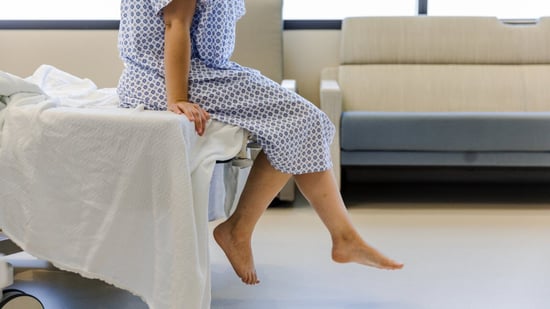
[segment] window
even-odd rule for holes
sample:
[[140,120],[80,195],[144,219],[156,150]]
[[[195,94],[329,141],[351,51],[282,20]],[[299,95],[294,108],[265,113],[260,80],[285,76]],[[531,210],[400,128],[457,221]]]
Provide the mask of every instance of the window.
[[[298,29],[307,28],[317,23],[320,29],[327,27],[336,29],[340,27],[339,20],[349,16],[411,16],[421,14],[435,15],[472,16],[495,16],[502,19],[535,19],[542,16],[550,16],[550,0],[395,0],[284,0],[283,18],[289,22],[284,25],[296,24]],[[0,0],[0,28],[13,28],[18,29],[23,28],[67,28],[84,29],[88,28],[113,29],[118,27],[120,0]]]
[[119,20],[120,2],[116,0],[91,0],[87,1],[77,0],[2,0],[0,3],[0,20]]
[[463,0],[459,1],[453,0],[429,0],[428,5],[428,15],[481,16],[495,16],[501,19],[535,19],[543,16],[550,15],[550,1],[546,0]]
[[283,16],[285,20],[338,19],[348,16],[356,16],[360,15],[367,16],[408,15],[417,15],[418,7],[418,0],[324,0],[286,0],[284,3]]

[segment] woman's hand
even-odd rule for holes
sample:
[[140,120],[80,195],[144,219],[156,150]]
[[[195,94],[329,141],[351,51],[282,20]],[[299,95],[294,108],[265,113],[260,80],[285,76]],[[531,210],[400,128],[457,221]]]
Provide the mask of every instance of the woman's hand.
[[192,122],[194,122],[196,131],[201,137],[204,133],[207,122],[210,118],[210,114],[202,108],[197,104],[189,102],[183,101],[179,101],[177,102],[168,104],[168,110],[175,113],[180,115],[183,114]]

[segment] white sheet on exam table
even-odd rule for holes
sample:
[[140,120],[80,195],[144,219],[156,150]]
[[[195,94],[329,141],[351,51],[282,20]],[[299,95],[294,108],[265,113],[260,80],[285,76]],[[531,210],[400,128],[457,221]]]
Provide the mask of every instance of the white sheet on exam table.
[[[25,102],[16,102],[7,109],[0,153],[0,225],[9,237],[30,254],[49,261],[60,268],[77,272],[87,277],[102,279],[139,295],[152,309],[167,308],[210,308],[210,272],[208,254],[208,188],[215,161],[228,159],[238,152],[243,136],[242,130],[215,122],[210,123],[203,139],[196,135],[191,124],[180,116],[169,113],[112,108],[101,103],[108,91],[99,92],[85,88],[94,84],[89,81],[76,79],[71,90],[72,76],[50,67],[43,67],[33,77],[44,90],[49,85],[57,84],[57,94],[47,93],[49,98],[39,95],[25,97]],[[68,102],[79,104],[90,94],[94,107],[62,106]]]

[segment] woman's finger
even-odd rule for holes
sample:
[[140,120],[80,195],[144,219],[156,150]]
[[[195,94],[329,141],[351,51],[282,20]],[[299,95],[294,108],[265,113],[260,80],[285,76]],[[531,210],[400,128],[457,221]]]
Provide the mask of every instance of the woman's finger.
[[168,110],[180,115],[183,114],[190,120],[188,121],[194,122],[196,131],[199,135],[203,135],[205,130],[207,121],[210,119],[210,114],[200,107],[200,105],[193,103],[184,103],[180,102],[169,106]]
[[182,105],[182,108],[184,113],[188,118],[191,121],[195,121],[195,115],[194,110],[192,106],[193,105],[185,106],[187,105]]
[[200,112],[197,110],[194,111],[195,117],[195,128],[198,134],[201,135],[203,134],[204,130],[204,123],[201,116],[200,117]]
[[198,119],[198,121],[196,121],[197,132],[203,133],[206,127],[206,124],[210,116],[206,111],[199,106],[200,105],[195,104],[196,110],[196,119]]
[[203,135],[205,126],[205,122],[202,117],[201,107],[195,104],[191,104],[189,107],[188,112],[191,116],[195,125],[195,129],[196,131],[199,135]]

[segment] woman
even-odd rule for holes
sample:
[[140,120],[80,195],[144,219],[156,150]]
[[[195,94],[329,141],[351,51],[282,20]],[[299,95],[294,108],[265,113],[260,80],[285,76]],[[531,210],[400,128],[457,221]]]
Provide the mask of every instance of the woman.
[[148,109],[165,110],[184,115],[194,122],[197,133],[203,135],[207,121],[211,119],[242,127],[254,134],[263,149],[256,159],[235,212],[214,230],[214,238],[224,251],[238,276],[247,284],[259,284],[255,269],[251,245],[252,234],[256,223],[271,201],[293,175],[299,188],[318,214],[331,234],[333,244],[332,257],[335,262],[354,262],[384,269],[399,269],[404,266],[386,257],[365,242],[352,225],[332,173],[329,147],[335,130],[327,116],[314,105],[296,94],[284,89],[258,72],[229,61],[234,45],[235,22],[244,14],[244,0],[122,0],[119,45],[121,56],[125,63],[125,69],[121,77],[118,89],[122,107],[134,107],[141,103]]

